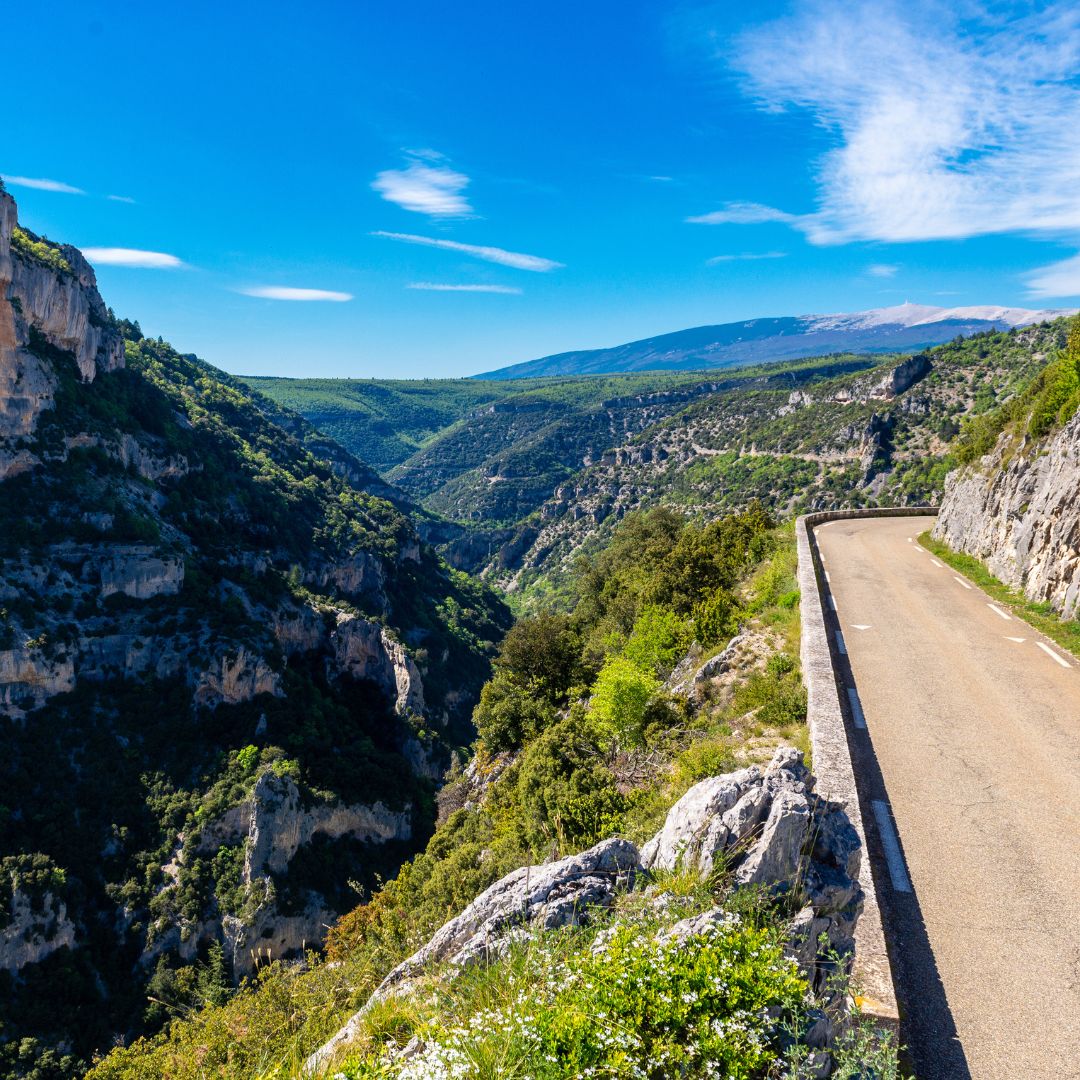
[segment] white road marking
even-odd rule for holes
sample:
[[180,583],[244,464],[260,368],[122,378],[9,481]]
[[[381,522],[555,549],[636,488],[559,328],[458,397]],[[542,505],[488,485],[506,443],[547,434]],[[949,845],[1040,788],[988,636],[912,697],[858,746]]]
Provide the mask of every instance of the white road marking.
[[825,574],[825,578],[827,582],[831,582],[831,578],[829,573],[826,569]]
[[841,655],[847,655],[846,645],[841,631],[837,631],[835,636],[838,649]]
[[988,603],[989,609],[1006,621],[1011,621],[1011,616],[1007,613],[992,603]]
[[857,729],[866,730],[866,723],[860,700],[855,688],[849,687],[847,691],[853,717],[853,721]]
[[966,589],[971,590],[972,586],[961,578],[954,576],[954,580]]
[[941,568],[943,568],[943,564],[942,564],[935,559],[931,560],[934,566]]
[[1024,643],[1026,639],[1021,637],[1014,637],[1006,636],[1006,640],[1009,640],[1015,643]]
[[868,624],[852,624],[854,628],[861,631],[870,629],[872,627]]
[[830,593],[828,597],[829,604],[830,608],[834,611],[836,610],[836,605],[835,600],[831,593]]
[[1048,646],[1042,642],[1036,642],[1036,645],[1060,665],[1067,668],[1072,666],[1058,654]]
[[900,848],[898,838],[888,805],[881,800],[872,800],[872,806],[893,889],[898,892],[911,893],[912,888]]
[[912,543],[914,542],[912,537],[908,537],[907,540],[908,543]]

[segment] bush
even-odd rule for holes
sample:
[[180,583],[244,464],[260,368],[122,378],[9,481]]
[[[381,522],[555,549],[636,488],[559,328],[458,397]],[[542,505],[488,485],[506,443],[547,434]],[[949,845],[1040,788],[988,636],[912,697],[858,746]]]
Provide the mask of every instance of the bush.
[[668,675],[685,653],[694,638],[693,630],[685,618],[672,611],[653,605],[649,605],[642,609],[623,651],[623,656],[643,671],[661,677]]
[[524,829],[530,848],[539,855],[548,854],[553,841],[561,853],[581,849],[614,831],[625,808],[625,801],[616,788],[614,776],[604,763],[602,754],[587,724],[577,715],[562,721],[547,731],[528,747],[521,760],[518,787]]
[[501,670],[483,688],[473,718],[480,738],[487,749],[492,752],[518,749],[549,727],[558,717],[552,704],[525,691],[505,671]]
[[628,658],[615,656],[607,661],[596,680],[590,704],[590,711],[606,733],[622,746],[638,746],[642,744],[644,727],[649,704],[662,688],[659,680],[651,673],[643,671]]
[[497,670],[519,686],[541,696],[545,700],[556,706],[566,703],[570,689],[582,679],[580,638],[567,615],[546,613],[520,620],[506,633],[495,665]]

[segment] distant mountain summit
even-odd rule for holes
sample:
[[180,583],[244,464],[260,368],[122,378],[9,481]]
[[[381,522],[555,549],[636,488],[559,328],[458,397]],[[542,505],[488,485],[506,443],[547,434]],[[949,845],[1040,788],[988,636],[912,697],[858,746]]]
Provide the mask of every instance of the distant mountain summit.
[[684,370],[709,369],[843,352],[910,352],[980,332],[1034,324],[1070,313],[1075,309],[1034,310],[996,306],[938,307],[909,303],[859,312],[765,318],[682,330],[605,349],[582,350],[551,355],[473,376],[479,379],[504,379],[564,375],[601,374],[650,370]]

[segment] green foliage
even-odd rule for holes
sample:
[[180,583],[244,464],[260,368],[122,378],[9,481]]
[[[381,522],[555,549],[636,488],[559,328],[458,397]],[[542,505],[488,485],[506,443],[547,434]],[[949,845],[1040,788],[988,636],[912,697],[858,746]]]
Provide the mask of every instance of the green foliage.
[[500,670],[482,689],[480,700],[473,717],[479,736],[488,750],[494,752],[518,749],[527,741],[537,736],[554,722],[557,716],[556,710],[549,702],[522,689],[507,672]]
[[594,683],[589,711],[607,735],[623,746],[638,746],[643,743],[645,722],[650,704],[661,689],[661,683],[652,673],[644,670],[625,656],[613,656],[607,660]]
[[661,678],[666,677],[685,654],[695,635],[695,631],[700,623],[696,608],[693,623],[673,611],[654,604],[644,606],[635,622],[623,651],[623,656],[642,671]]
[[955,456],[958,464],[969,464],[990,452],[1003,432],[1010,429],[1039,439],[1066,423],[1080,407],[1080,317],[1074,317],[1068,324],[1064,346],[1052,361],[1035,374],[1030,375],[1009,400],[997,408],[966,419],[954,447]]
[[50,242],[46,238],[37,236],[23,227],[16,225],[12,232],[11,242],[13,250],[27,258],[31,259],[61,273],[72,274],[72,267],[62,253],[59,246]]
[[1076,317],[1071,324],[1066,347],[1058,358],[1043,371],[1037,393],[1032,404],[1027,433],[1036,439],[1063,425],[1075,414],[1080,403],[1080,317]]
[[433,1018],[417,1026],[425,1047],[418,1059],[395,1066],[379,1055],[347,1063],[342,1074],[350,1080],[390,1077],[508,1075],[505,1066],[534,1080],[557,1080],[569,1076],[600,1076],[613,1078],[728,1077],[734,1080],[758,1080],[779,1057],[784,1025],[794,1026],[806,987],[793,962],[784,959],[782,941],[776,931],[752,928],[733,919],[697,936],[661,942],[637,925],[616,926],[606,941],[591,948],[580,938],[565,943],[556,936],[531,948],[524,957],[501,965],[497,973],[503,987],[494,992],[491,974],[461,981],[455,990],[472,1009],[467,1013],[460,1005],[447,1017]]
[[613,774],[606,765],[594,732],[577,717],[566,719],[545,732],[526,749],[521,760],[517,785],[526,839],[533,852],[541,856],[552,850],[564,853],[588,846],[617,829],[625,803],[616,786]]
[[565,705],[572,687],[579,683],[583,676],[580,633],[568,616],[556,613],[543,613],[517,621],[502,641],[495,665],[496,671],[505,674],[508,679],[523,690],[536,695],[553,706]]
[[612,642],[624,641],[631,633],[645,605],[661,606],[680,616],[691,616],[702,603],[712,601],[717,608],[725,601],[716,595],[722,590],[729,592],[750,567],[765,557],[773,546],[771,517],[756,504],[741,514],[726,516],[702,526],[690,523],[683,515],[666,507],[626,516],[605,548],[593,558],[579,560],[573,591],[577,598],[574,615],[588,629],[584,636],[588,655],[601,656],[610,650]]

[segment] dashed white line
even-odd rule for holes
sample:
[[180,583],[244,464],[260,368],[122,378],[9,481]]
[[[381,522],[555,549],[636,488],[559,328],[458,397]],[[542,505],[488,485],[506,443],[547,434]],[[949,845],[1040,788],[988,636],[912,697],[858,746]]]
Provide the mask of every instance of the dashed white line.
[[829,607],[830,605],[831,610],[836,611],[836,605],[835,600],[831,593],[830,593],[828,597]]
[[908,543],[914,543],[914,541],[912,537],[908,537],[907,540]]
[[941,568],[943,568],[943,564],[942,564],[935,559],[931,560],[934,566]]
[[881,800],[872,800],[872,807],[888,869],[893,889],[898,892],[911,893],[912,887],[900,848],[898,838],[888,805]]
[[1016,637],[1006,636],[1006,639],[1015,643],[1023,643],[1027,640],[1022,637]]
[[1036,642],[1036,645],[1060,665],[1067,668],[1072,666],[1058,654],[1048,646],[1042,642]]
[[827,582],[831,582],[831,578],[829,572],[826,570],[824,575]]
[[967,582],[960,578],[954,575],[954,580],[966,589],[971,590],[972,586]]
[[838,650],[841,655],[847,655],[846,645],[841,631],[837,631],[835,635]]
[[991,603],[987,603],[990,610],[1006,621],[1011,621],[1011,616],[997,606]]
[[852,624],[854,628],[861,631],[870,629],[872,625],[868,624]]
[[856,689],[850,686],[847,690],[848,695],[855,727],[862,730],[866,730],[866,722],[862,707]]

